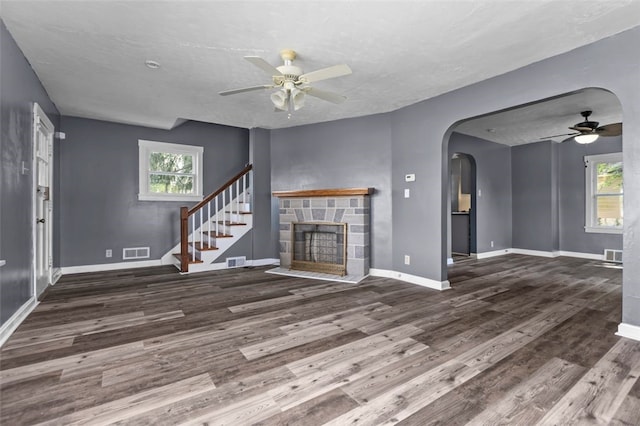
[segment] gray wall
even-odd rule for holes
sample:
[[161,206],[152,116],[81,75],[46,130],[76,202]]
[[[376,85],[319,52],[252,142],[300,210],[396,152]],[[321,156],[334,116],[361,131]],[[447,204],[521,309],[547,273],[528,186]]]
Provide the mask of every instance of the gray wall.
[[[371,196],[371,268],[391,269],[391,243],[392,239],[391,214],[391,162],[390,115],[386,114],[320,124],[296,127],[271,131],[271,190],[313,189],[363,187],[374,187],[376,192]],[[423,185],[428,183],[418,174],[419,183]]]
[[[470,155],[476,162],[476,194],[479,189],[482,195],[476,197],[476,206],[471,207],[475,208],[477,232],[477,253],[512,248],[512,221],[511,176],[512,176],[510,147],[478,138],[453,132],[450,138],[448,146],[448,159],[456,152]],[[490,247],[493,240],[494,246]]]
[[513,247],[517,248],[550,252],[557,248],[554,243],[557,237],[557,232],[554,228],[553,217],[557,215],[557,207],[554,199],[554,183],[553,176],[556,172],[552,158],[553,141],[546,141],[512,147],[512,168],[513,228],[512,241]]
[[[0,269],[0,325],[4,323],[22,305],[29,299],[32,293],[32,241],[31,237],[33,229],[32,194],[32,113],[33,103],[37,102],[52,121],[55,127],[59,129],[58,112],[2,21],[0,21],[0,210],[0,259],[6,260],[6,265]],[[24,160],[29,171],[24,174],[21,171],[21,164]],[[54,186],[53,191],[54,201],[58,195]]]
[[279,259],[278,240],[278,200],[271,195],[271,149],[270,132],[263,129],[251,129],[250,134],[250,159],[253,166],[254,175],[253,184],[253,204],[252,209],[254,213],[253,242],[252,250],[254,259]]
[[[571,141],[567,141],[558,145],[559,149],[559,166],[560,231],[559,235],[561,250],[588,253],[602,254],[604,248],[622,250],[623,240],[622,234],[585,233],[584,229],[585,207],[585,179],[584,156],[609,153],[622,151],[622,137],[606,137],[588,145],[581,145]],[[628,189],[627,184],[633,177],[626,168],[624,172],[625,180],[625,193]],[[625,222],[627,221],[628,213],[625,207]]]
[[[151,259],[159,259],[179,241],[179,208],[186,203],[178,202],[138,201],[138,139],[203,146],[204,179],[203,184],[205,194],[212,192],[242,169],[249,160],[248,130],[196,122],[187,122],[170,131],[64,116],[60,122],[67,139],[60,143],[59,157],[60,165],[59,181],[61,190],[58,202],[60,206],[59,226],[61,234],[60,247],[61,266],[72,266],[122,262],[122,248],[150,246]],[[105,249],[113,249],[113,258],[105,258]]]
[[[625,218],[624,251],[627,260],[640,258],[640,232],[634,232],[640,221],[640,179],[628,177],[640,175],[640,146],[633,136],[640,132],[640,86],[637,79],[640,74],[640,55],[635,51],[640,42],[640,26],[630,30],[581,48],[428,100],[391,113],[392,149],[393,270],[408,272],[438,281],[446,279],[447,273],[446,267],[448,199],[448,153],[447,146],[452,127],[465,119],[590,87],[603,87],[618,95],[623,110],[624,132],[623,141],[625,168]],[[623,321],[640,326],[640,262],[626,261],[623,279]],[[428,185],[416,186],[412,199],[402,198],[403,174],[410,170],[425,178]],[[422,251],[424,261],[408,267],[402,263],[402,254]],[[419,221],[423,224],[419,229],[414,226]]]

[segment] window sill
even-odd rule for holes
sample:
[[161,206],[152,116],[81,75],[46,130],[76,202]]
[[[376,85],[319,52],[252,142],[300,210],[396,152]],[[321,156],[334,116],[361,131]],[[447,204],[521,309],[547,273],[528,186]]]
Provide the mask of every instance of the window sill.
[[585,227],[585,232],[590,233],[595,233],[616,234],[622,234],[624,229],[620,228],[616,228],[596,227]]
[[202,201],[203,197],[200,195],[189,195],[185,196],[173,195],[146,194],[145,194],[138,194],[138,201],[157,201],[192,202],[197,202]]

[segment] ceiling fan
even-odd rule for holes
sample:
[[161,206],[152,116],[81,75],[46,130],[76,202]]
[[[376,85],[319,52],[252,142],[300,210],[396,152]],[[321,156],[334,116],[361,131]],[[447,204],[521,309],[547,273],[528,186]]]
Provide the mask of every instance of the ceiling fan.
[[284,64],[280,66],[275,67],[259,56],[245,56],[244,58],[271,76],[271,84],[267,84],[223,91],[218,94],[224,96],[265,89],[280,88],[270,96],[277,111],[292,111],[300,109],[304,104],[305,94],[337,104],[344,102],[346,97],[339,94],[318,89],[309,86],[310,83],[351,74],[352,70],[345,64],[336,65],[307,73],[303,73],[300,67],[293,65],[293,61],[296,57],[296,52],[290,49],[285,49],[279,52]]
[[600,126],[598,122],[589,120],[589,116],[593,113],[589,109],[580,113],[585,120],[568,128],[576,132],[543,137],[539,139],[548,139],[563,136],[575,136],[574,140],[578,143],[582,144],[586,144],[594,142],[601,136],[618,136],[622,134],[622,123],[618,122]]

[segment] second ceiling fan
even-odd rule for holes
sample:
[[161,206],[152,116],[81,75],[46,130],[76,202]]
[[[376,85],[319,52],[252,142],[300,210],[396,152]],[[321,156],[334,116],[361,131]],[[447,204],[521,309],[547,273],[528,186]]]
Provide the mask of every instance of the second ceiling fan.
[[568,128],[575,132],[544,137],[539,139],[546,139],[563,136],[575,136],[575,140],[577,143],[586,144],[594,142],[601,136],[607,137],[610,136],[618,136],[622,134],[622,123],[620,122],[599,126],[599,122],[588,120],[593,111],[587,110],[580,113],[585,120]]

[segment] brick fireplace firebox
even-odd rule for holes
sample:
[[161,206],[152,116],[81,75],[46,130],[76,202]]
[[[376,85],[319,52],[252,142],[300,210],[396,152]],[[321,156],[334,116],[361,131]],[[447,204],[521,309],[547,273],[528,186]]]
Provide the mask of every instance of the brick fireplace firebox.
[[[300,224],[324,224],[331,225],[344,224],[346,231],[346,260],[342,263],[347,266],[344,272],[332,272],[339,275],[364,276],[369,274],[370,258],[370,196],[373,192],[373,188],[348,188],[344,189],[330,189],[287,191],[276,191],[272,194],[279,198],[279,224],[280,268],[314,271],[330,271],[325,264],[314,265],[306,259],[302,261],[291,260],[294,250],[297,246],[296,259],[299,259],[301,247],[305,247],[304,242],[300,242],[301,236],[292,234],[294,223],[298,228]],[[309,249],[308,242],[305,249]]]

